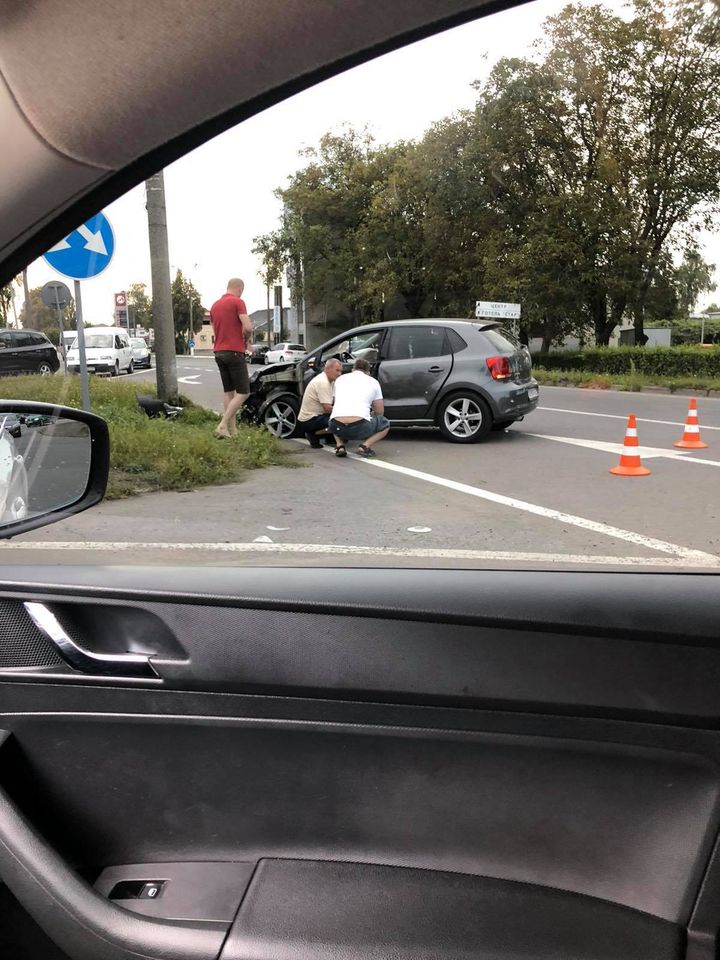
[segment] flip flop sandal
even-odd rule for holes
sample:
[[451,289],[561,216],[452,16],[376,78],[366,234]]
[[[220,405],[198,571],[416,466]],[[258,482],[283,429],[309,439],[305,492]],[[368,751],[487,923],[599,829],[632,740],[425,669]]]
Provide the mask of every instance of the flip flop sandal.
[[371,448],[367,447],[362,443],[358,448],[357,454],[362,457],[367,458],[373,458],[377,456],[376,452]]
[[335,456],[338,457],[343,458],[347,456],[347,451],[345,445],[336,446],[335,452]]

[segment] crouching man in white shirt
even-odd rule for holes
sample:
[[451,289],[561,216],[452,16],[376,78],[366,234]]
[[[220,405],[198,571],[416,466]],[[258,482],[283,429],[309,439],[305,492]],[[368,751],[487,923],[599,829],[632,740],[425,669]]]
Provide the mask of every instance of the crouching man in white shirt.
[[356,359],[352,373],[341,375],[335,382],[335,397],[329,424],[329,428],[335,437],[336,447],[335,454],[339,457],[347,456],[346,443],[359,442],[357,453],[361,456],[368,458],[377,456],[372,446],[387,435],[391,423],[384,415],[384,401],[379,382],[369,375],[370,365],[365,359]]

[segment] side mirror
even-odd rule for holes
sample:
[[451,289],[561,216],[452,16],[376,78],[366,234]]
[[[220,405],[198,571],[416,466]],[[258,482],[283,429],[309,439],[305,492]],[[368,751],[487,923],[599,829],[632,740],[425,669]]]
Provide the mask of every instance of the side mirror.
[[96,504],[103,498],[108,481],[110,448],[107,424],[101,417],[76,409],[30,402],[0,401],[0,539],[5,539],[72,516]]
[[307,367],[311,369],[315,369],[317,364],[317,361],[315,357],[311,357],[307,362]]

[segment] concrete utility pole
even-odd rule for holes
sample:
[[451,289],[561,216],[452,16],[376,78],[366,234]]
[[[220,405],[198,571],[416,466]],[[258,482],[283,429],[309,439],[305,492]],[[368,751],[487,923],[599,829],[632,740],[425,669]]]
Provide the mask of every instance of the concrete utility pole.
[[157,391],[160,399],[172,403],[177,402],[178,393],[174,321],[173,317],[163,170],[146,180],[146,203],[151,264],[152,310],[155,338]]

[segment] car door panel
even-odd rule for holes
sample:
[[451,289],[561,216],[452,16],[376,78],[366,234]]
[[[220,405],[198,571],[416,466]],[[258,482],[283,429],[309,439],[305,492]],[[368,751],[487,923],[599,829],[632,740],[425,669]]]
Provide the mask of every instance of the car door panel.
[[[40,570],[33,585],[0,570],[0,594],[7,614],[0,640],[0,726],[7,734],[0,748],[0,875],[70,956],[126,956],[97,952],[97,936],[122,947],[116,910],[167,929],[132,927],[125,939],[149,956],[362,957],[370,940],[381,956],[460,957],[469,937],[479,957],[516,957],[533,929],[548,958],[713,956],[712,911],[702,899],[718,872],[712,852],[720,824],[717,604],[710,577],[686,576],[681,602],[661,575],[564,574],[562,591],[557,575],[439,571],[285,571],[280,594],[274,570],[216,571],[212,595],[197,592],[197,571],[118,571],[113,587],[100,570]],[[81,646],[95,654],[149,656],[156,679],[84,675],[66,662],[6,605],[45,604]],[[46,919],[53,906],[26,874],[30,862],[47,892],[59,875],[74,888],[65,906],[89,911],[90,941],[65,919]],[[168,900],[107,899],[114,886],[125,881],[165,882]],[[198,954],[179,953],[177,923],[187,927]],[[624,626],[617,612],[627,590],[637,601]],[[504,591],[516,597],[510,613],[493,614]],[[335,598],[347,594],[350,577],[356,602],[340,609]],[[315,946],[298,944],[299,927],[311,932]]]
[[[403,326],[391,330],[389,340],[384,346],[383,355],[377,374],[383,393],[386,415],[393,421],[400,422],[405,421],[430,420],[430,409],[440,391],[450,375],[453,367],[453,355],[443,327],[433,330]],[[413,333],[416,329],[418,340],[422,339],[424,349],[416,351],[422,355],[413,357]],[[439,332],[440,344],[433,353],[433,346],[427,343],[428,335]]]
[[16,340],[16,334],[12,331],[0,331],[0,371],[3,375],[16,374],[21,371],[21,355],[19,346]]

